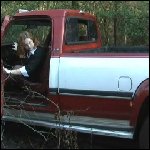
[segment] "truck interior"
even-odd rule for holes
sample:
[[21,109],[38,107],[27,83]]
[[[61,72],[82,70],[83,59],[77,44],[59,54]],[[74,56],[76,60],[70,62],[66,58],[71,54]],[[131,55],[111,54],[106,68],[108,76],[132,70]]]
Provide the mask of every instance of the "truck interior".
[[37,73],[38,79],[38,81],[34,82],[27,80],[25,80],[24,84],[20,86],[15,85],[13,84],[7,83],[7,79],[11,77],[12,76],[4,75],[8,77],[5,81],[4,92],[4,96],[7,97],[23,97],[27,94],[30,98],[29,93],[29,92],[33,91],[37,93],[39,93],[45,95],[47,94],[48,83],[49,77],[49,72],[48,68],[49,68],[50,55],[51,35],[51,20],[46,18],[47,19],[38,19],[32,18],[28,19],[14,20],[10,25],[4,36],[4,38],[1,45],[1,59],[3,62],[3,66],[8,69],[12,69],[17,65],[19,65],[24,66],[25,62],[27,59],[27,57],[23,55],[20,51],[19,46],[16,51],[11,48],[13,48],[13,44],[14,42],[18,42],[18,38],[21,32],[26,31],[33,33],[31,34],[37,37],[40,43],[39,45],[45,52],[45,57],[39,72]]

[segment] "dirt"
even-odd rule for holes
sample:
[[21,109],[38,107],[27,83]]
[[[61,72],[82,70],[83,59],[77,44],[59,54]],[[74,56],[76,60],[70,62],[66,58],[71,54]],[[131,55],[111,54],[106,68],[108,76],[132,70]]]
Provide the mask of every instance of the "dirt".
[[[59,138],[55,137],[56,130],[51,130],[43,128],[38,127],[32,127],[36,130],[34,131],[28,127],[25,126],[21,124],[11,123],[5,123],[2,127],[1,134],[3,133],[1,144],[1,148],[4,149],[64,149],[62,148],[71,149],[137,149],[138,147],[136,142],[124,139],[100,136],[95,136],[88,134],[74,133],[74,132],[69,135],[68,133],[64,132],[62,134],[60,142],[59,143]],[[39,133],[45,132],[50,134],[43,134],[48,140],[46,141],[43,136],[36,132],[35,131],[43,131]]]

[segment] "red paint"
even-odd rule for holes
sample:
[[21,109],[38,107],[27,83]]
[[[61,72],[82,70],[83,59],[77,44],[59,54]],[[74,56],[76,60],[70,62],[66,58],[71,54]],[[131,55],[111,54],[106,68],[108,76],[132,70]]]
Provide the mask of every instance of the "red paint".
[[10,19],[10,17],[9,16],[5,16],[3,22],[1,26],[1,43],[2,45],[2,41],[4,34],[6,31],[9,25]]
[[137,121],[140,110],[140,109],[142,105],[146,99],[147,97],[148,99],[149,93],[149,79],[148,79],[143,82],[141,84],[138,88],[136,92],[134,97],[133,104],[132,113],[130,118],[131,120],[131,125],[134,125],[135,126]]
[[149,54],[147,53],[64,53],[59,56],[66,57],[85,57],[86,59],[86,57],[90,58],[88,57],[97,58],[149,58]]
[[130,102],[130,100],[122,99],[113,99],[97,98],[93,97],[75,96],[60,96],[60,100],[61,110],[66,112],[67,111],[73,111],[75,115],[88,116],[100,118],[108,118],[119,119],[123,119],[128,120],[130,117],[131,109],[129,104]]

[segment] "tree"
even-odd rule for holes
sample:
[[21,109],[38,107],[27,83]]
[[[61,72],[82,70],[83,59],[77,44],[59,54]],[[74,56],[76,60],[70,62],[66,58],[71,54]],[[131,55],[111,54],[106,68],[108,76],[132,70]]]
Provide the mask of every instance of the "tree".
[[41,1],[1,1],[1,18],[6,15],[14,15],[20,8],[24,9],[33,10],[37,10],[58,9],[76,9],[83,10],[83,11],[91,13],[97,16],[97,19],[99,23],[99,26],[101,33],[103,44],[104,46],[109,45],[117,45],[115,46],[122,45],[149,45],[149,1],[94,1]]

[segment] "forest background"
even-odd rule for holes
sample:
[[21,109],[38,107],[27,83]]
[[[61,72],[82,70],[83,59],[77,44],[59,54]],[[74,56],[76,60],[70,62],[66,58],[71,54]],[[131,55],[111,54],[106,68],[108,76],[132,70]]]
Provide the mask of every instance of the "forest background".
[[1,1],[1,20],[6,15],[15,15],[15,14],[19,9],[36,10],[60,9],[76,9],[91,13],[92,14],[96,15],[100,30],[101,34],[102,42],[103,46],[139,46],[144,45],[148,46],[149,44],[149,1],[85,1],[32,1]]

